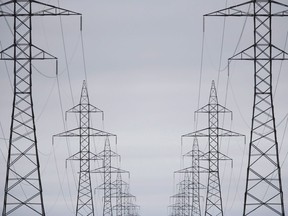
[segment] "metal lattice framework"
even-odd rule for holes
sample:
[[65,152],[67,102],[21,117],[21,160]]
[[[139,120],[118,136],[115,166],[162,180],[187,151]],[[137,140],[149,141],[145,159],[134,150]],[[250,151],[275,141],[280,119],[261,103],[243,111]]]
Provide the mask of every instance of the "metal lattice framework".
[[[274,60],[287,60],[287,53],[276,47],[272,43],[272,17],[281,17],[288,16],[288,5],[283,4],[272,0],[253,0],[238,5],[207,14],[206,16],[220,16],[253,17],[254,30],[253,33],[254,41],[253,45],[233,56],[230,60],[251,60],[254,64],[254,99],[250,140],[249,147],[249,154],[243,215],[284,215],[284,211],[283,192],[282,187],[278,145],[276,131],[272,90],[272,75],[273,69],[272,64]],[[247,7],[252,9],[247,11]]]
[[171,211],[170,215],[173,216],[189,216],[191,213],[191,200],[192,196],[191,191],[192,185],[191,176],[189,172],[187,170],[184,174],[184,178],[177,184],[177,194],[176,194],[171,197],[173,201],[173,203],[170,207]]
[[[0,17],[9,17],[13,18],[13,44],[0,52],[0,60],[12,60],[14,65],[13,74],[14,72],[14,93],[8,155],[4,198],[3,215],[45,215],[40,174],[39,167],[38,144],[36,136],[36,130],[32,96],[32,64],[33,60],[57,59],[56,58],[34,45],[32,39],[32,16],[80,15],[81,14],[36,1],[26,0],[13,0],[0,4]],[[41,6],[45,10],[36,11],[32,9],[36,5]]]
[[193,216],[201,216],[200,199],[200,189],[204,189],[205,188],[200,182],[200,173],[207,173],[208,170],[201,167],[200,166],[200,158],[203,154],[199,149],[198,139],[195,137],[193,141],[192,150],[184,155],[184,156],[189,157],[191,157],[192,162],[192,166],[187,168],[183,170],[184,172],[189,170],[191,173],[191,180],[192,184],[191,191],[192,202],[191,211]]
[[200,189],[205,189],[205,186],[200,183],[200,173],[207,173],[208,171],[209,170],[200,166],[200,157],[204,154],[199,150],[198,139],[195,137],[193,141],[192,150],[182,156],[187,157],[191,157],[191,166],[185,168],[177,171],[174,173],[183,174],[184,174],[184,179],[188,177],[185,175],[189,175],[190,180],[191,184],[186,188],[190,191],[184,194],[189,197],[189,202],[186,207],[184,205],[185,213],[189,208],[189,215],[191,214],[194,216],[199,216],[201,215],[200,202]]
[[122,177],[120,171],[117,175],[116,179],[112,184],[114,187],[115,191],[112,195],[112,198],[116,198],[116,202],[114,206],[113,204],[113,209],[115,212],[116,216],[138,216],[139,214],[139,206],[134,203],[136,201],[136,197],[131,194],[130,193],[129,184],[126,182],[122,180]]
[[104,190],[104,195],[103,216],[112,216],[113,214],[112,201],[112,197],[114,186],[112,183],[112,174],[114,174],[123,173],[128,172],[112,166],[112,157],[119,157],[119,155],[115,152],[111,150],[110,140],[108,135],[105,140],[104,149],[103,151],[98,154],[97,153],[97,157],[102,159],[103,163],[102,167],[92,170],[91,173],[100,173],[104,175],[104,182],[99,188]]
[[123,206],[123,201],[122,197],[123,191],[123,187],[126,183],[127,182],[123,182],[122,179],[121,173],[117,173],[117,175],[116,179],[112,184],[114,185],[115,191],[116,205],[113,206],[114,211],[115,209],[116,216],[122,216],[123,214],[124,207]]
[[231,111],[219,104],[218,105],[218,101],[216,89],[214,81],[212,81],[211,90],[210,88],[209,104],[199,109],[196,113],[203,113],[208,114],[208,123],[209,127],[201,130],[184,135],[181,137],[208,137],[209,143],[208,152],[201,156],[201,160],[207,160],[209,165],[208,170],[208,181],[207,190],[205,211],[205,215],[213,215],[217,216],[219,215],[223,216],[222,200],[220,180],[219,173],[219,160],[231,160],[230,158],[223,154],[219,151],[219,138],[221,137],[244,136],[240,134],[219,127],[219,113],[231,113]]
[[80,151],[71,156],[66,160],[74,160],[79,161],[80,168],[79,175],[78,187],[77,200],[76,215],[79,216],[89,215],[94,216],[94,207],[93,202],[91,181],[90,170],[90,160],[102,160],[99,157],[90,151],[90,137],[95,136],[100,136],[104,137],[111,136],[115,136],[113,134],[98,130],[90,127],[90,113],[101,113],[103,117],[103,111],[94,106],[89,103],[89,100],[87,86],[85,81],[83,81],[82,89],[81,92],[80,103],[66,112],[79,114],[80,123],[80,127],[52,136],[55,137],[78,137],[80,140]]

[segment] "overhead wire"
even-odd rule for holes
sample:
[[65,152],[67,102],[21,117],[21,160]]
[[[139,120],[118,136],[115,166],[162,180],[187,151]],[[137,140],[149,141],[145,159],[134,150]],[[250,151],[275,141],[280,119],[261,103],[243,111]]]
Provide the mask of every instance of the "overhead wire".
[[[59,80],[57,76],[57,80],[58,94],[59,100],[61,112],[62,117],[62,121],[65,132],[66,130],[66,125],[64,113],[63,104],[61,94]],[[75,186],[77,188],[76,178],[74,172],[75,174],[74,166],[70,163],[73,173],[72,174]],[[72,194],[70,189],[68,176],[66,175],[68,182],[67,180],[68,184],[68,189],[71,201],[72,203]],[[68,150],[69,155],[71,155],[71,151],[70,150],[68,137],[66,137],[66,143]]]
[[[73,107],[75,104],[74,97],[72,88],[70,72],[69,67],[67,53],[65,39],[64,35],[64,31],[62,19],[62,16],[59,16],[60,22],[61,31],[63,47],[65,58],[65,62],[67,71],[67,75],[69,84],[70,96],[72,101]],[[57,0],[58,1],[58,5],[60,8],[60,2],[61,1]]]
[[[56,167],[56,171],[59,184],[60,190],[61,191],[64,201],[65,205],[70,212],[70,213],[74,214],[73,208],[69,205],[66,199],[63,186],[65,176],[64,178],[64,175],[62,181],[60,175],[60,174],[57,161],[54,146],[53,147],[53,153],[54,163]],[[59,192],[54,204],[56,204],[56,203],[59,198],[59,194],[60,192]],[[72,198],[70,190],[69,191],[70,196],[70,200]],[[68,189],[71,189],[69,187],[68,187]],[[52,208],[53,207],[49,208],[52,209]],[[71,201],[69,202],[72,203]]]
[[[8,150],[8,143],[6,142],[10,139],[6,139],[5,135],[1,121],[0,122],[0,127],[3,139],[1,140],[4,140],[5,145],[7,152]],[[0,150],[0,151],[3,158],[5,162],[7,161],[6,157],[3,152],[1,147]]]
[[[83,38],[83,33],[82,24],[81,25],[81,30],[80,32],[81,36],[80,34],[81,39],[81,43],[82,47],[81,45],[82,55],[83,65],[84,69],[85,79],[87,81],[87,85],[88,83],[87,70],[86,65],[85,50]],[[81,21],[82,22],[82,18]]]

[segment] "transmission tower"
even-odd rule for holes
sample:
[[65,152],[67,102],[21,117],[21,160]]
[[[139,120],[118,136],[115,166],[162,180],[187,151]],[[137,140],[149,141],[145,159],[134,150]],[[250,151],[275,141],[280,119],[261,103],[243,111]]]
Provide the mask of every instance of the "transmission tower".
[[[56,59],[56,58],[34,45],[32,38],[32,17],[39,16],[74,15],[79,15],[81,14],[36,1],[28,0],[13,0],[0,4],[0,17],[13,17],[13,44],[0,52],[0,60],[12,60],[14,65],[13,71],[14,73],[14,92],[11,124],[10,131],[9,145],[4,196],[3,215],[45,215],[40,174],[39,167],[38,144],[36,136],[35,121],[32,96],[32,62],[35,60]],[[33,10],[34,5],[40,6],[45,9],[37,11]]]
[[[272,0],[254,0],[207,14],[206,16],[224,16],[253,17],[254,32],[253,30],[254,43],[246,49],[233,56],[230,60],[249,60],[254,62],[254,99],[250,140],[249,147],[249,154],[243,215],[279,215],[284,215],[284,205],[279,158],[279,154],[275,123],[274,110],[272,91],[272,68],[273,60],[287,60],[287,53],[278,48],[272,44],[272,17],[281,17],[288,16],[288,5],[283,4]],[[252,6],[251,10],[246,9]]]
[[200,182],[200,173],[207,173],[207,169],[200,167],[199,161],[200,163],[200,158],[203,154],[199,149],[198,139],[195,137],[193,141],[192,151],[188,152],[184,156],[193,158],[192,159],[192,166],[179,171],[177,171],[181,173],[189,171],[190,172],[192,176],[191,181],[191,194],[192,200],[191,211],[193,216],[201,216],[200,199],[200,189],[204,189],[205,188]]
[[122,200],[123,192],[123,186],[127,183],[123,181],[122,182],[122,177],[120,171],[117,175],[116,179],[112,184],[114,185],[115,191],[116,204],[113,208],[114,210],[115,208],[116,216],[122,216],[123,214],[123,208],[124,210],[123,203],[123,198]]
[[122,195],[124,210],[123,216],[137,216],[139,215],[138,210],[139,212],[139,206],[134,203],[135,199],[136,200],[135,196],[130,193],[130,188],[129,184],[125,183],[123,189],[124,189]]
[[193,216],[201,216],[200,203],[200,189],[205,189],[205,186],[200,183],[200,173],[207,173],[207,169],[200,166],[200,158],[203,153],[199,150],[198,139],[195,137],[193,141],[192,150],[182,156],[187,157],[191,157],[191,166],[177,171],[174,173],[183,174],[184,174],[184,181],[188,174],[190,179],[190,184],[187,188],[189,191],[184,195],[189,199],[189,203],[186,208],[185,206],[184,208],[184,212],[188,211],[189,208],[189,213],[188,212],[189,216],[191,211]]
[[191,211],[191,203],[190,201],[192,196],[191,195],[191,190],[192,184],[189,173],[186,171],[184,175],[184,179],[180,181],[177,185],[177,194],[173,195],[171,198],[173,199],[173,203],[170,207],[172,210],[171,216],[173,215],[182,216],[189,216]]
[[122,180],[122,177],[120,172],[118,172],[117,175],[116,180],[113,182],[112,183],[114,190],[115,188],[115,193],[113,193],[112,198],[114,198],[116,199],[116,203],[113,207],[113,210],[115,210],[116,216],[131,216],[137,214],[138,214],[138,210],[139,206],[135,205],[132,200],[136,200],[135,196],[131,195],[129,191],[129,184],[126,182]]
[[102,173],[104,176],[104,184],[99,187],[100,188],[104,190],[104,199],[103,212],[103,216],[112,216],[113,214],[112,201],[112,192],[113,188],[112,181],[112,174],[115,174],[127,172],[118,168],[114,167],[111,165],[112,157],[119,157],[119,155],[115,152],[111,150],[111,144],[110,146],[109,136],[107,136],[105,141],[104,150],[98,154],[97,153],[97,158],[101,158],[103,160],[103,164],[102,167],[92,170],[91,173]]
[[208,123],[209,127],[201,130],[184,135],[181,137],[208,137],[209,141],[209,145],[208,152],[201,156],[201,160],[207,160],[209,165],[208,172],[208,181],[206,201],[205,211],[205,215],[213,215],[217,216],[219,215],[223,216],[222,199],[220,182],[219,173],[219,160],[231,160],[230,158],[223,154],[219,151],[219,138],[222,137],[243,136],[241,134],[230,131],[219,127],[219,114],[231,113],[232,112],[218,103],[217,94],[215,84],[213,80],[210,91],[209,103],[205,106],[196,111],[196,113],[203,113],[208,114]]
[[90,160],[102,160],[99,157],[90,151],[90,137],[95,136],[103,136],[101,137],[116,136],[106,132],[91,128],[90,125],[90,113],[101,113],[103,118],[103,111],[94,106],[89,103],[89,100],[87,86],[85,81],[83,81],[82,89],[81,92],[80,103],[66,112],[71,113],[75,113],[79,114],[80,123],[79,127],[53,136],[54,137],[78,137],[80,140],[80,151],[71,156],[66,160],[76,160],[80,162],[80,166],[78,186],[77,204],[76,211],[77,216],[89,215],[94,216],[94,207],[93,202],[91,182],[90,171]]

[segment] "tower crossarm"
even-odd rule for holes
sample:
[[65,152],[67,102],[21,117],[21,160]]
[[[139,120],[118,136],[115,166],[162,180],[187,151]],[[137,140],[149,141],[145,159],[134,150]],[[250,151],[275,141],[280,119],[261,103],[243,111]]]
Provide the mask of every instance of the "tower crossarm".
[[[46,9],[31,11],[31,16],[49,16],[68,15],[81,15],[83,14],[79,13],[73,11],[58,7],[48,4],[37,1],[30,1],[32,7],[37,5],[45,8]],[[0,5],[0,17],[3,16],[8,16],[13,17],[15,14],[11,12],[10,8],[8,7],[13,7],[15,1],[8,1],[1,4]],[[24,12],[22,13],[17,13],[17,16],[24,16],[28,15]],[[7,11],[3,10],[3,8],[8,10]]]
[[[109,169],[109,171],[112,175],[113,172],[113,174],[121,172],[122,173],[129,173],[129,171],[122,170],[122,169],[111,166],[109,167],[108,167]],[[107,171],[104,169],[107,169],[107,167],[99,167],[101,168],[96,168],[96,169],[89,171],[92,173],[104,173]]]
[[205,128],[207,129],[203,129],[193,132],[183,135],[182,134],[182,138],[189,137],[239,137],[237,136],[245,137],[245,135],[225,129],[221,128],[217,128],[214,130],[217,130],[218,134],[213,134],[209,133],[209,128]]
[[261,52],[256,56],[254,56],[254,51],[256,47],[256,44],[254,44],[234,55],[228,59],[229,62],[233,60],[248,60],[252,61],[259,60],[280,60],[280,61],[284,60],[288,60],[288,53],[275,46],[272,43],[271,48],[271,57],[266,55],[265,56],[265,52]]
[[85,112],[89,113],[87,112],[92,113],[102,113],[103,116],[103,111],[96,107],[90,104],[87,104],[85,108],[86,108],[86,110],[82,110],[82,106],[83,106],[82,104],[78,104],[76,105],[67,111],[65,112],[68,113],[78,113],[82,112],[81,113]]
[[[32,60],[56,60],[57,58],[51,54],[50,54],[42,49],[41,49],[36,46],[32,44],[31,45]],[[15,45],[11,45],[5,49],[1,51],[0,52],[0,60],[14,60],[14,50],[17,46],[21,49],[21,45],[18,45],[14,44]],[[18,59],[16,60],[25,60],[30,58],[29,56],[30,54],[24,52],[16,58]],[[23,47],[24,49],[24,46]]]
[[[196,167],[190,166],[192,167],[187,167],[176,171],[173,173],[177,174],[175,173],[181,173],[183,174],[189,172],[187,173],[191,173],[194,172],[195,168]],[[209,170],[208,169],[204,167],[198,166],[197,168],[200,170],[197,172],[202,173],[207,173]]]
[[[80,132],[80,128],[76,128],[74,129],[68,130],[64,132],[54,135],[53,136],[53,144],[54,142],[54,137],[78,137],[83,136]],[[89,129],[89,136],[94,136],[105,137],[109,136],[116,137],[116,135],[100,130],[92,128],[87,128],[88,131]],[[87,134],[86,136],[88,136]]]
[[247,6],[249,10],[249,8],[253,2],[254,1],[249,1],[233,6],[223,9],[212,12],[204,15],[204,17],[209,16],[238,16],[236,17],[243,16],[253,16],[253,13],[248,10],[248,12],[247,10]]
[[[276,1],[266,0],[262,1],[258,0],[254,0],[246,2],[240,4],[215,11],[204,15],[204,17],[211,16],[223,16],[246,17],[254,17],[255,15],[254,11],[251,7],[254,3],[255,2],[266,2],[266,3],[270,2],[272,10],[270,16],[273,17],[281,17],[288,16],[288,5]],[[267,12],[263,11],[259,13],[258,12],[257,16],[267,16]],[[277,6],[277,10],[273,11],[273,5]]]
[[[81,152],[78,152],[74,154],[67,158],[66,161],[67,163],[67,160],[82,160],[84,159],[80,157],[84,157],[83,156]],[[88,160],[101,160],[103,159],[92,152],[88,151],[90,152],[84,152],[86,153],[88,158],[90,159]],[[66,166],[67,168],[67,165]]]
[[220,104],[214,104],[212,105],[217,107],[217,109],[213,110],[212,111],[210,107],[211,105],[212,104],[208,104],[204,106],[196,111],[194,112],[197,113],[206,113],[204,114],[211,113],[231,113],[232,115],[232,111],[228,109]]
[[[120,155],[115,152],[111,150],[109,152],[109,156],[112,157],[120,157]],[[98,157],[103,158],[105,157],[106,152],[105,151],[101,151],[101,152],[97,154]]]

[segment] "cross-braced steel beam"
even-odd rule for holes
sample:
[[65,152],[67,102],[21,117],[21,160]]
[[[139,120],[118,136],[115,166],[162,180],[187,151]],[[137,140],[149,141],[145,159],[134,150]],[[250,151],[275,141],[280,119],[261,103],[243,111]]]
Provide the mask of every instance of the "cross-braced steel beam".
[[90,137],[93,136],[115,136],[115,135],[102,131],[94,129],[90,127],[90,117],[91,113],[99,113],[104,114],[101,110],[94,106],[90,104],[86,82],[84,80],[81,92],[80,103],[66,112],[70,113],[74,113],[79,114],[80,124],[78,128],[61,133],[53,136],[54,137],[79,137],[80,145],[80,151],[71,156],[66,160],[75,160],[79,161],[79,172],[78,191],[77,195],[76,216],[94,216],[94,207],[93,202],[91,181],[90,170],[91,172],[90,163],[91,160],[103,160],[95,154],[91,152],[90,147]]
[[201,156],[201,160],[208,160],[208,181],[206,198],[205,213],[206,216],[223,216],[222,198],[221,191],[220,179],[219,174],[219,160],[231,160],[230,158],[220,152],[219,147],[219,138],[221,137],[244,136],[242,135],[219,127],[219,113],[231,113],[231,111],[226,108],[218,103],[217,93],[214,81],[212,81],[211,89],[210,90],[209,103],[195,112],[199,113],[203,113],[208,114],[208,128],[204,129],[181,136],[184,137],[208,137],[209,143],[208,152]]
[[[276,130],[272,90],[273,60],[287,60],[287,53],[274,46],[272,42],[272,17],[283,17],[288,15],[288,5],[283,4],[272,0],[253,0],[248,2],[211,13],[205,16],[248,16],[253,18],[254,32],[253,30],[254,43],[249,47],[230,58],[230,60],[251,60],[254,64],[254,97],[251,132],[249,147],[249,155],[247,173],[243,215],[285,215],[284,210],[283,194],[281,178],[281,174],[279,158],[279,153]],[[245,6],[252,8],[246,13]]]
[[[38,144],[36,136],[36,131],[35,120],[32,96],[32,63],[34,60],[57,59],[33,44],[32,35],[32,17],[36,16],[75,15],[80,15],[80,14],[50,5],[30,0],[12,0],[0,4],[0,17],[11,17],[13,20],[13,44],[0,52],[0,60],[12,60],[14,65],[13,67],[14,77],[14,93],[11,125],[10,130],[9,148],[8,153],[6,177],[5,185],[4,202],[2,215],[45,215],[42,190],[42,186],[39,168]],[[49,13],[43,11],[40,15],[38,11],[33,10],[33,5],[37,4],[44,6],[48,9],[54,10]]]

